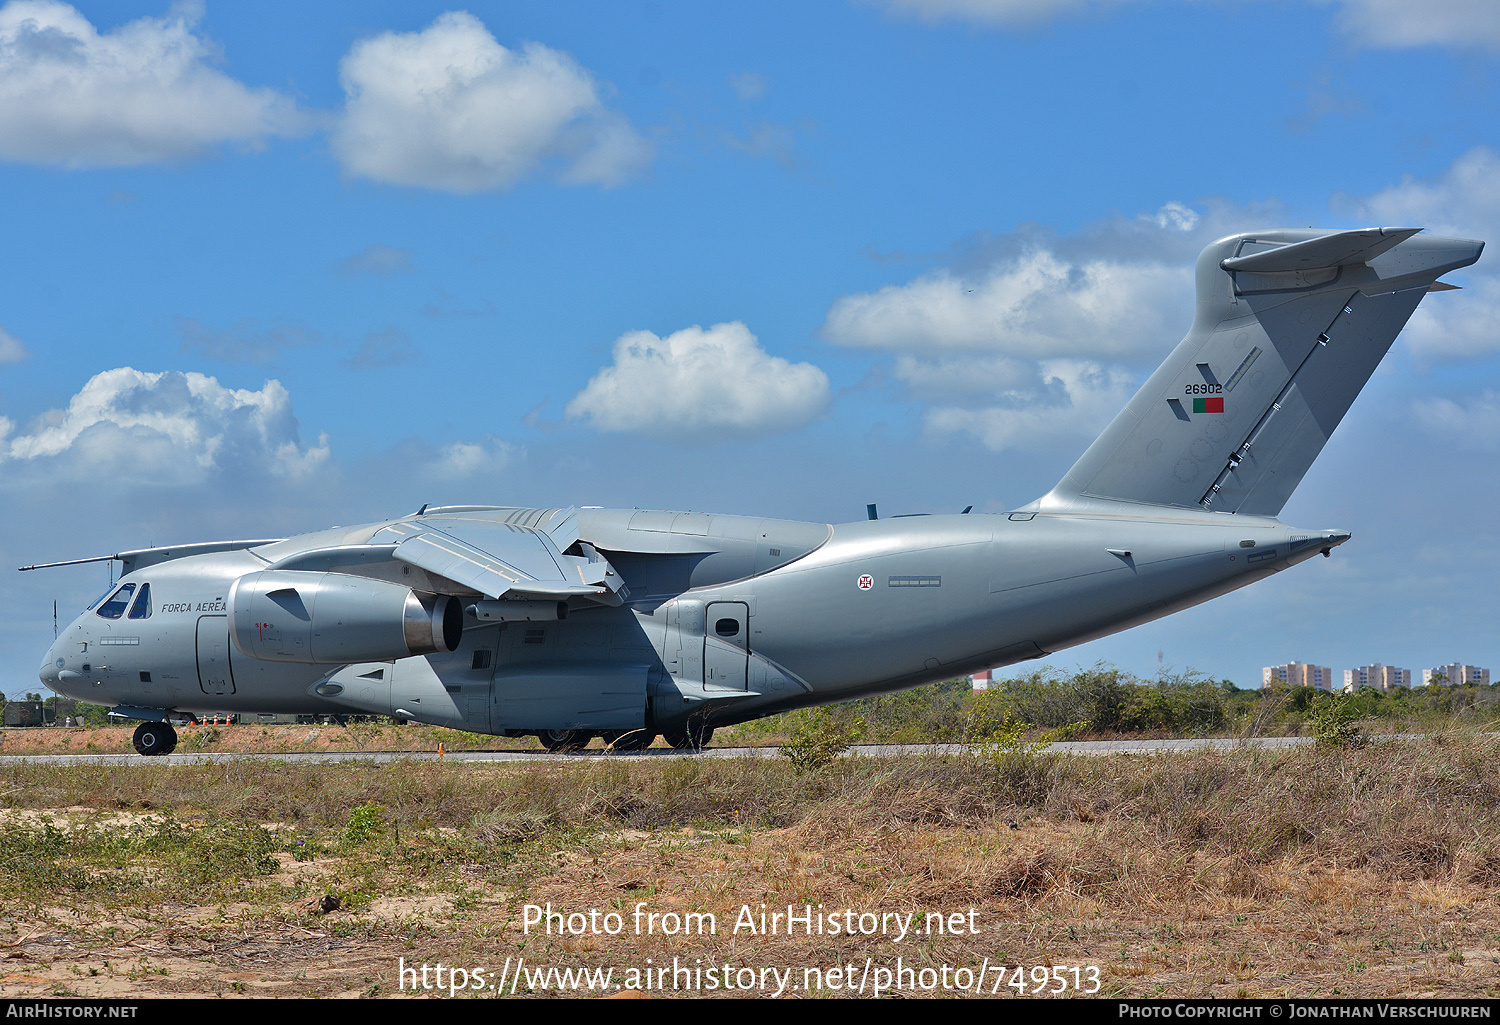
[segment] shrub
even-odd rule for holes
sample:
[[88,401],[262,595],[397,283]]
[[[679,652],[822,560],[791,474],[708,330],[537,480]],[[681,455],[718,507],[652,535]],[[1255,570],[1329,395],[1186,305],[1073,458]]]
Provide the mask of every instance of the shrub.
[[1342,696],[1332,696],[1319,701],[1313,706],[1309,719],[1313,734],[1320,745],[1348,748],[1362,746],[1365,740],[1350,702]]
[[789,759],[798,773],[817,771],[829,765],[863,735],[866,725],[864,718],[842,716],[826,707],[811,710],[792,730],[790,740],[779,748],[780,753]]
[[358,806],[351,810],[344,831],[344,842],[351,847],[359,847],[384,836],[386,823],[381,806],[372,802]]

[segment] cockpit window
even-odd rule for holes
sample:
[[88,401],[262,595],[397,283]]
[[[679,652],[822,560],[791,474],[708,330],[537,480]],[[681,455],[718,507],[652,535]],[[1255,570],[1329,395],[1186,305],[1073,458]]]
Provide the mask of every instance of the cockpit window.
[[149,618],[152,612],[150,594],[150,583],[142,583],[139,593],[132,605],[128,614],[129,619],[140,619]]
[[136,588],[136,583],[125,583],[106,601],[99,608],[97,614],[101,617],[109,619],[118,619],[125,611]]

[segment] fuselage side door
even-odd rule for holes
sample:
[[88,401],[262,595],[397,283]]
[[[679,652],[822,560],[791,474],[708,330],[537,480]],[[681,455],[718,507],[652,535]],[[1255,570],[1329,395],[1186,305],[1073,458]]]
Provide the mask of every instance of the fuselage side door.
[[708,687],[742,690],[747,689],[749,618],[748,604],[741,602],[715,602],[707,605],[704,638],[704,684]]
[[204,615],[197,620],[196,643],[197,662],[200,687],[204,694],[214,696],[233,695],[235,689],[230,663],[228,624],[228,617],[221,615]]

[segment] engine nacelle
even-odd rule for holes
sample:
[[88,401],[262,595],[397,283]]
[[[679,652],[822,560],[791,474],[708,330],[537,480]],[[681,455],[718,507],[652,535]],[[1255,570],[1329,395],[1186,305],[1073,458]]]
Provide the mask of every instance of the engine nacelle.
[[272,570],[248,574],[235,581],[227,598],[233,622],[231,636],[238,651],[249,657],[270,661],[322,664],[382,661],[457,649],[463,630],[463,604],[455,597],[416,591],[397,583],[342,573]]

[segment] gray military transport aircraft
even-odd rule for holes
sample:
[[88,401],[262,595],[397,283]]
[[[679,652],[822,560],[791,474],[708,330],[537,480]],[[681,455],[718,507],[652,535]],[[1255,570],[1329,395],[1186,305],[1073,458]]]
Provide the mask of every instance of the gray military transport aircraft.
[[1234,235],[1208,245],[1196,263],[1197,312],[1189,334],[1049,494],[1011,513],[904,517],[831,525],[732,515],[591,508],[428,507],[396,520],[281,539],[228,541],[129,551],[88,561],[120,560],[121,580],[56,638],[39,675],[48,688],[141,721],[134,743],[141,755],[168,754],[177,740],[170,721],[196,711],[383,715],[486,734],[536,735],[549,750],[574,750],[600,734],[618,750],[643,749],[660,733],[676,748],[699,748],[717,727],[787,710],[920,685],[1035,658],[1194,606],[1330,550],[1350,538],[1348,530],[1289,528],[1276,516],[1426,292],[1452,288],[1437,277],[1478,260],[1483,242],[1418,235],[1419,228],[1377,228],[1352,231],[1278,230]]

